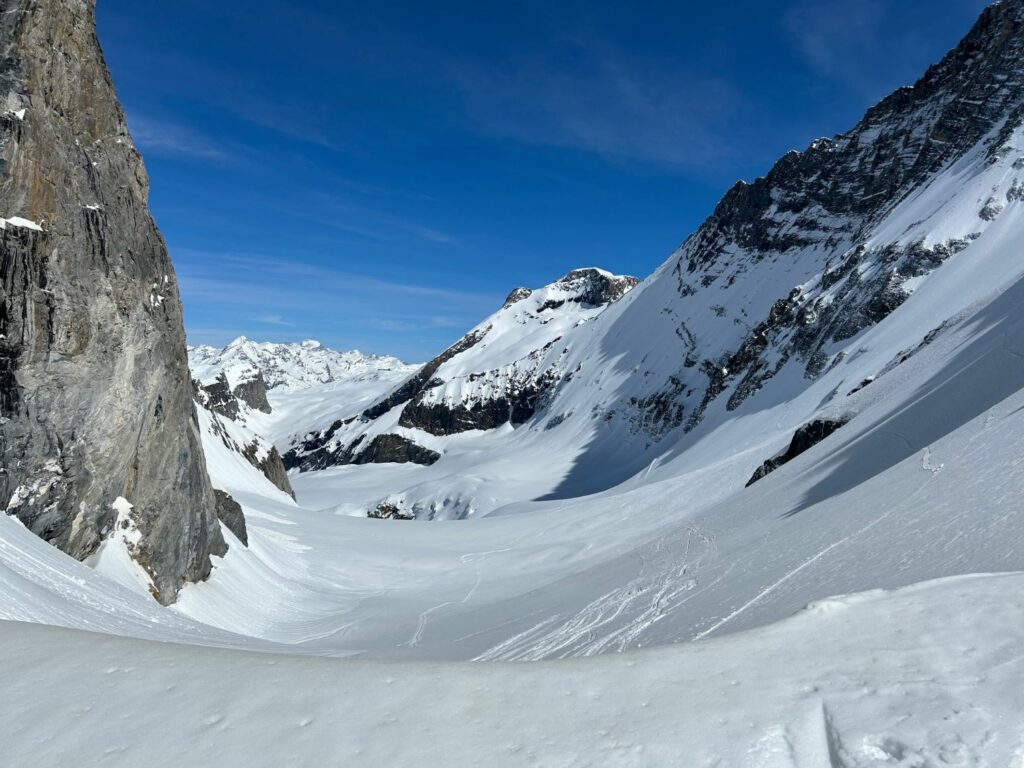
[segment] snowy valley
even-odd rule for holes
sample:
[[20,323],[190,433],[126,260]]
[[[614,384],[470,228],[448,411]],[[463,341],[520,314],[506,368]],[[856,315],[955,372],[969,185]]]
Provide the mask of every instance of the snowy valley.
[[[486,757],[497,766],[1024,767],[1024,442],[1024,0],[1004,0],[988,8],[963,42],[918,82],[887,97],[848,132],[784,156],[765,177],[732,188],[706,222],[646,280],[583,266],[540,288],[518,288],[490,315],[425,364],[332,349],[314,341],[190,347],[174,369],[192,402],[222,547],[208,546],[209,577],[185,578],[172,601],[151,540],[174,534],[126,484],[102,497],[95,548],[70,548],[85,523],[45,517],[72,468],[41,455],[36,473],[15,484],[0,526],[0,641],[9,662],[0,678],[0,749],[14,765],[217,765],[227,753],[246,765],[471,765]],[[36,254],[48,231],[0,230],[5,247]],[[2,128],[16,145],[23,129],[7,117]],[[13,436],[20,411],[4,411]]]

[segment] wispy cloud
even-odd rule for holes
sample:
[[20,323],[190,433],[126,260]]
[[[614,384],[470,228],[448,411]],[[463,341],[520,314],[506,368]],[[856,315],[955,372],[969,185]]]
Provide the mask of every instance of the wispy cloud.
[[877,90],[865,62],[875,62],[875,57],[867,54],[875,47],[887,13],[887,7],[878,0],[863,0],[853,3],[842,0],[798,0],[785,15],[785,25],[799,52],[818,73],[864,90]]
[[270,315],[264,315],[258,318],[257,321],[262,324],[288,327],[292,327],[294,324],[285,320],[281,315],[272,314]]
[[158,119],[136,112],[130,112],[128,121],[134,141],[144,151],[149,153],[192,158],[204,160],[223,160],[227,158],[227,153],[215,143],[188,126]]
[[[281,329],[293,329],[297,338],[327,327],[349,336],[376,330],[419,338],[440,336],[443,341],[472,326],[498,306],[499,296],[383,279],[315,264],[254,255],[199,252],[185,249],[173,249],[186,310],[191,317],[210,318],[223,327],[270,326]],[[199,333],[190,328],[192,337]]]
[[725,129],[746,109],[746,101],[731,82],[701,69],[686,69],[682,60],[646,59],[641,52],[623,50],[597,29],[584,25],[565,33],[554,47],[528,55],[522,55],[501,68],[463,61],[448,63],[448,70],[460,89],[468,116],[487,134],[531,144],[571,148],[615,159],[636,161],[663,166],[707,167],[732,153]]
[[377,242],[395,242],[409,239],[441,245],[457,245],[461,243],[456,236],[437,228],[399,217],[393,214],[324,192],[315,192],[310,195],[309,205],[305,205],[296,215],[302,219]]

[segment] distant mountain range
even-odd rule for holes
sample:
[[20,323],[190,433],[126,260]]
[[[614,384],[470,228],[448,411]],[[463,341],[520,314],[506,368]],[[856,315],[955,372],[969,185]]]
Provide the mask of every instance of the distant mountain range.
[[223,372],[230,380],[249,378],[255,370],[262,373],[267,389],[300,389],[339,381],[371,378],[383,372],[412,371],[416,369],[396,358],[362,354],[358,351],[337,352],[314,340],[309,340],[298,343],[259,343],[240,337],[224,347],[198,346],[188,348],[190,366],[194,377],[207,384]]

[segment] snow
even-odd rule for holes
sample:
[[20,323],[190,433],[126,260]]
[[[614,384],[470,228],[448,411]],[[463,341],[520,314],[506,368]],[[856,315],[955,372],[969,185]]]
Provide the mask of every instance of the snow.
[[96,553],[85,562],[99,573],[129,589],[147,596],[154,587],[149,576],[134,558],[133,553],[141,538],[141,533],[138,529],[133,514],[134,506],[123,497],[118,497],[111,506],[118,513],[113,529]]
[[879,768],[883,766],[1018,766],[1024,753],[1024,692],[1019,684],[1024,674],[1024,575],[964,577],[898,591],[824,600],[776,626],[715,641],[580,661],[530,664],[383,664],[354,660],[247,653],[125,639],[26,624],[0,623],[6,670],[0,678],[0,721],[14,738],[5,739],[5,759],[13,765],[221,765],[231,765],[476,766],[483,757],[492,766],[717,766],[801,768]]
[[38,223],[22,217],[16,216],[8,218],[0,218],[0,230],[6,229],[8,225],[20,228],[38,231],[42,231],[42,227]]

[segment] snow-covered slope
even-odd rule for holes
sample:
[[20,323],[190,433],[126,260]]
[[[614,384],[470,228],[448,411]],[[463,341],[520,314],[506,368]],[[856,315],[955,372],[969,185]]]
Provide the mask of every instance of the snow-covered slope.
[[[5,672],[0,678],[0,721],[6,730],[4,753],[11,765],[92,766],[338,765],[398,768],[432,766],[537,766],[628,768],[655,766],[763,768],[858,768],[956,766],[1017,768],[1024,759],[1023,688],[1024,576],[972,577],[925,585],[901,592],[825,600],[778,626],[709,643],[575,662],[522,665],[390,664],[232,652],[121,639],[44,627],[0,623],[0,645],[5,651]],[[46,670],[51,683],[40,685],[40,670]]]
[[268,391],[280,388],[294,390],[343,381],[363,381],[391,377],[395,374],[411,374],[416,368],[392,357],[365,355],[357,351],[339,352],[325,347],[315,340],[308,340],[297,344],[253,342],[243,336],[221,349],[209,346],[189,347],[189,360],[193,375],[204,384],[212,382],[222,372],[226,373],[230,382],[252,376],[258,371],[263,374]]

